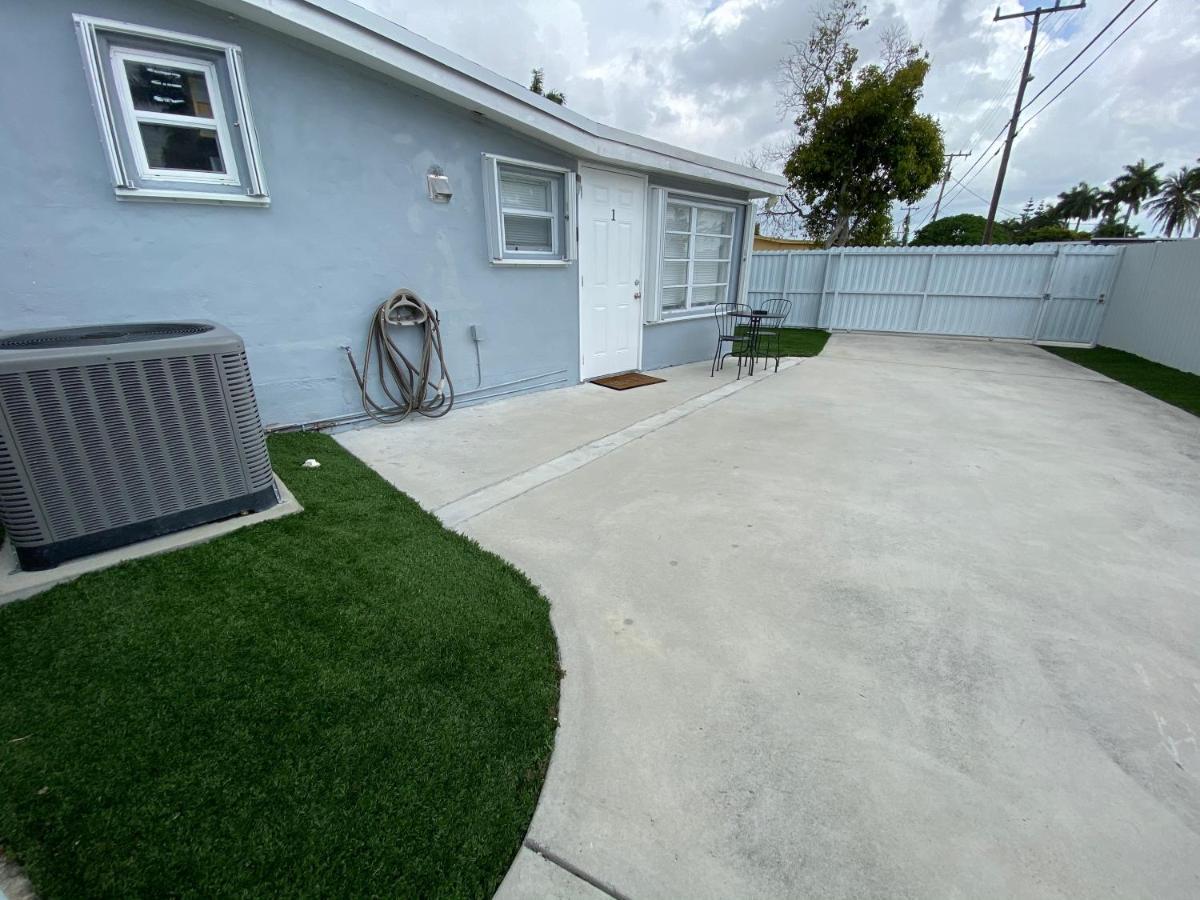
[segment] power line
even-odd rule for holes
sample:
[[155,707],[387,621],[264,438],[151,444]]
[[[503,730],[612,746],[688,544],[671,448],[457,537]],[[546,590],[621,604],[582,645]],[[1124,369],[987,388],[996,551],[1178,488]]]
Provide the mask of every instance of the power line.
[[901,245],[907,245],[910,233],[911,213],[915,210],[920,208],[910,203],[906,208],[906,214],[902,226],[902,234],[900,238]]
[[[945,206],[950,207],[965,191],[980,199],[984,199],[966,186],[981,175],[996,154],[989,154],[1011,123],[1011,117],[1001,127],[996,135],[968,169],[961,178],[953,178],[958,187],[944,202]],[[1020,111],[1024,112],[1040,97],[1111,28],[1137,0],[1128,0],[1125,6],[1112,17],[1070,61],[1065,64],[1029,102],[1022,105]],[[1051,47],[1050,41],[1064,34],[1080,14],[1079,8],[1068,10],[1068,15],[1059,20],[1057,26],[1053,25],[1044,33],[1046,40],[1033,56],[1034,61],[1044,55]],[[993,107],[991,112],[984,121],[988,123],[994,122],[996,110],[1000,109],[999,101],[1008,91],[1020,76],[1020,72],[1013,78],[1008,80],[1002,92],[989,105]],[[1086,68],[1072,81],[1028,119],[1026,124],[1052,102],[1084,72]],[[1154,0],[1134,21],[1135,22],[1158,0]],[[920,226],[930,219],[932,213],[927,213]],[[972,143],[972,153],[982,139]],[[1106,52],[1107,46],[1096,58]],[[1087,68],[1094,64],[1094,59]],[[1020,133],[1024,126],[1015,133]],[[1133,21],[1125,30],[1132,26]]]
[[1017,134],[1017,122],[1021,116],[1021,109],[1025,101],[1025,88],[1030,81],[1029,68],[1033,63],[1033,52],[1036,48],[1038,28],[1043,16],[1075,9],[1083,9],[1088,0],[1081,0],[1073,6],[1062,6],[1062,0],[1054,0],[1054,5],[1002,15],[998,8],[993,22],[1001,22],[1007,19],[1023,19],[1033,15],[1033,25],[1029,30],[1029,45],[1025,50],[1025,66],[1021,73],[1021,80],[1017,87],[1017,98],[1013,106],[1012,118],[1008,119],[1008,136],[1004,141],[1004,151],[1000,158],[1000,171],[996,173],[996,186],[992,191],[992,201],[988,208],[987,224],[983,226],[983,244],[992,243],[992,231],[996,223],[996,210],[1000,205],[1000,195],[1004,188],[1004,177],[1008,171],[1008,159],[1012,152],[1012,146]]
[[1075,83],[1114,45],[1152,8],[1157,4],[1158,0],[1152,0],[1149,4],[1120,32],[1092,60],[1052,97],[1044,104],[1027,118],[1021,130],[1064,93]]
[[[977,193],[952,176],[952,180],[959,184],[960,188],[985,203],[989,202],[988,199]],[[1021,214],[1007,207],[1000,205],[998,209],[1011,215],[1018,216]],[[949,205],[949,200],[946,204]]]
[[[960,185],[959,189],[955,191],[944,202],[944,206],[949,206],[962,192],[964,182],[968,183],[982,173],[983,169],[979,169],[975,174],[971,175],[981,163],[985,165],[989,160],[988,153],[1004,133],[1008,126],[1007,121],[997,134],[987,146],[982,153],[963,175],[961,179],[955,178],[956,183]],[[923,226],[932,214],[928,212],[918,227]]]
[[[946,205],[950,205],[961,195],[966,185],[981,175],[987,165],[996,154],[989,156],[988,152],[997,142],[1011,122],[1011,118],[1001,126],[999,131],[973,165],[963,174],[959,190],[955,191],[946,201]],[[1091,46],[1136,0],[1129,0],[1125,7],[1110,20],[1074,58],[1059,70],[1050,81],[1029,103],[1022,106],[1022,112],[1026,109],[1039,97]],[[1080,13],[1076,10],[1071,10],[1068,15],[1061,20],[1061,27],[1055,31],[1048,30],[1047,34],[1051,37],[1063,33]],[[1050,46],[1047,42],[1042,49],[1044,50]]]
[[[970,189],[966,183],[951,174],[950,178],[957,186],[957,190],[953,191],[942,203],[941,207],[943,211],[953,206],[955,202],[964,192],[984,203],[989,203],[988,199]],[[1000,210],[1014,217],[1019,217],[1021,213],[1008,207],[1000,206]],[[918,232],[924,225],[932,219],[928,213],[915,228]],[[977,171],[975,178],[982,174],[984,169]]]
[[[1015,87],[1022,71],[1022,67],[1018,66],[1015,72],[1005,83],[1001,90],[988,104],[988,110],[985,116],[976,127],[978,131],[986,133],[995,125],[997,113],[1004,113],[1003,101],[1009,96],[1009,92]],[[1063,34],[1079,14],[1078,10],[1071,10],[1060,21],[1061,27],[1055,28],[1053,19],[1051,27],[1046,30],[1047,41],[1035,52],[1035,62],[1052,48],[1051,41]],[[973,143],[970,150],[974,152],[982,138]],[[1001,134],[1008,124],[1006,119],[1001,128]]]
[[1115,14],[1078,53],[1059,70],[1026,105],[1023,110],[1034,103],[1077,61],[1081,58],[1112,25],[1116,23],[1125,12],[1134,4],[1137,0],[1128,0],[1124,7]]
[[938,195],[933,212],[933,221],[936,221],[942,201],[946,183],[951,176],[951,166],[955,158],[971,156],[971,151],[945,154],[945,160],[944,173],[941,181]]

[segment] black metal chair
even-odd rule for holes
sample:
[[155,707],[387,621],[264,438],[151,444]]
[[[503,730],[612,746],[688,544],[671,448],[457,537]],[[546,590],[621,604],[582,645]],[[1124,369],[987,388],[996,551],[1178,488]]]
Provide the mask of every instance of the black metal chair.
[[[724,358],[738,352],[739,378],[743,355],[750,345],[749,319],[734,314],[750,312],[749,306],[728,301],[714,305],[714,317],[718,333],[718,340],[712,366],[710,377],[715,376],[716,369],[723,368]],[[722,355],[722,349],[727,342],[730,346],[730,350]],[[742,333],[738,331],[739,325],[743,328]]]
[[784,298],[773,298],[761,304],[758,309],[765,310],[767,315],[758,331],[758,342],[763,354],[764,367],[768,360],[772,349],[774,351],[775,371],[778,371],[780,357],[781,337],[779,331],[790,313],[791,301]]

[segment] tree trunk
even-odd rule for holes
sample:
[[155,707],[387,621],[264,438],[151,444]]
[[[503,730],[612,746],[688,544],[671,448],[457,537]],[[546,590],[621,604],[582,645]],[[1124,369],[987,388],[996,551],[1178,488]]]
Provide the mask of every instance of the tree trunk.
[[835,246],[843,246],[849,235],[849,226],[850,216],[838,214],[834,228],[827,240],[825,245],[825,249]]
[[1199,239],[1200,239],[1200,213],[1198,213],[1196,220],[1196,225],[1193,237]]
[[1132,205],[1127,205],[1123,222],[1123,237],[1129,237],[1129,221],[1132,211]]

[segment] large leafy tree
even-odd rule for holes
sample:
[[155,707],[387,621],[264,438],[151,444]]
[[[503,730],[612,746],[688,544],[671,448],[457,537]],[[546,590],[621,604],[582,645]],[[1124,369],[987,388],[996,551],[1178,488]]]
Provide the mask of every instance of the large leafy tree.
[[1126,209],[1122,224],[1128,229],[1130,216],[1140,211],[1142,203],[1158,194],[1161,189],[1161,181],[1157,173],[1164,163],[1148,165],[1144,159],[1139,159],[1137,163],[1124,166],[1124,173],[1116,178],[1110,186],[1110,191],[1118,203]]
[[[855,74],[860,55],[853,38],[868,25],[865,0],[825,0],[825,5],[814,10],[813,28],[805,42],[789,42],[790,53],[780,64],[780,113],[791,119],[796,129],[791,140],[774,146],[764,146],[743,155],[745,163],[762,169],[790,161],[800,147],[812,142],[822,121],[841,103],[844,91],[855,86],[867,70]],[[803,232],[816,239],[827,241],[837,220],[825,205],[813,205],[805,185],[793,183],[776,204],[761,210],[759,220],[765,232],[784,234]],[[919,59],[922,53],[903,26],[893,26],[882,32],[878,61],[872,68],[890,80],[910,63]],[[854,240],[861,243],[881,243],[889,236],[891,224],[889,206],[885,201],[858,213],[852,226]],[[850,238],[844,229],[840,243]]]
[[895,201],[914,203],[941,177],[944,149],[940,127],[934,119],[915,110],[930,66],[925,58],[910,58],[890,73],[880,66],[867,66],[838,86],[835,99],[828,103],[787,160],[783,171],[805,205],[804,224],[809,235],[828,246],[848,244],[881,244],[890,232],[890,207]]
[[[850,39],[869,24],[862,0],[829,0],[824,8],[814,9],[813,25],[806,42],[788,41],[789,53],[779,64],[779,114],[792,121],[795,131],[790,140],[752,149],[743,154],[742,161],[755,168],[766,169],[786,161],[797,145],[806,139],[830,102],[835,98],[837,86],[852,77],[860,53]],[[774,204],[763,207],[759,213],[759,222],[765,233],[788,235],[804,231],[806,208],[800,193],[790,186]]]
[[1102,205],[1101,190],[1081,181],[1078,185],[1058,195],[1059,201],[1055,208],[1058,215],[1062,218],[1068,220],[1075,219],[1075,228],[1077,232],[1083,221],[1091,219],[1101,211]]
[[[943,218],[932,222],[919,229],[910,246],[971,246],[981,244],[986,222],[986,217],[973,214],[962,214]],[[1010,227],[1004,223],[997,223],[993,235],[993,242],[997,244],[1005,244],[1014,242]]]
[[1090,237],[1089,233],[1073,230],[1061,224],[1047,224],[1030,228],[1015,236],[1013,242],[1019,244],[1030,244],[1069,241],[1087,241]]
[[1132,238],[1142,237],[1143,232],[1135,226],[1124,225],[1112,217],[1106,217],[1099,222],[1092,232],[1092,237],[1099,238],[1119,238],[1123,237]]
[[797,130],[797,142],[805,140],[836,94],[837,87],[851,78],[858,59],[858,51],[851,42],[852,36],[870,24],[862,0],[831,0],[824,8],[815,11],[813,26],[806,42],[788,42],[791,52],[780,64],[780,95],[779,106],[781,114],[792,116]]
[[1163,228],[1167,237],[1171,237],[1176,232],[1182,235],[1189,224],[1195,222],[1200,237],[1200,170],[1186,167],[1165,179],[1160,193],[1147,204],[1147,208],[1155,222]]

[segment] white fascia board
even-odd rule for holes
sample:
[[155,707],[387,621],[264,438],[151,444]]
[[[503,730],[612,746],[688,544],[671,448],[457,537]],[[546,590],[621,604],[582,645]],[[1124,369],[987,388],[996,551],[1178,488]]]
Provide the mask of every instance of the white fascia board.
[[204,3],[332,52],[583,159],[621,164],[629,168],[672,175],[739,188],[756,197],[780,194],[787,185],[784,177],[715,158],[600,124],[557,104],[386,19],[344,0],[199,0]]

